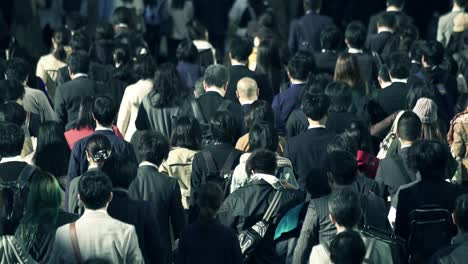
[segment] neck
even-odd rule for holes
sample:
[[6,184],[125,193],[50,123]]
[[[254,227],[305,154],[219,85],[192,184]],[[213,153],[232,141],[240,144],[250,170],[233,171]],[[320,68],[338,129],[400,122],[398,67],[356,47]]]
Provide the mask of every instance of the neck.
[[379,33],[384,32],[388,32],[393,33],[393,29],[389,28],[390,27],[381,26],[379,28],[378,26],[377,32]]
[[464,11],[464,8],[459,6],[455,1],[454,4],[454,5],[452,9],[453,12]]
[[290,82],[293,84],[304,84],[306,81],[301,80],[292,78],[290,78]]
[[384,89],[392,84],[392,82],[383,82],[385,83],[381,83],[380,85],[382,89]]
[[100,124],[97,122],[96,123],[96,129],[112,129],[112,125],[108,126],[104,126]]
[[401,145],[400,143],[401,147],[410,146],[414,143],[411,141],[407,141],[400,138],[400,140],[399,138]]
[[85,207],[85,212],[91,212],[102,211],[107,213],[107,203],[105,207],[93,210],[94,209],[89,209]]
[[94,169],[99,168],[99,167],[98,163],[92,162],[94,161],[89,161],[88,171],[90,169]]
[[234,66],[244,66],[248,63],[246,62],[242,62],[235,59],[231,59],[231,65]]
[[239,98],[239,102],[242,104],[248,103],[258,100],[258,98]]
[[[349,229],[336,223],[335,226],[337,230],[337,234],[348,230]],[[351,229],[355,229],[358,227],[356,226],[355,226]]]
[[320,121],[313,120],[309,118],[308,117],[309,126],[317,126],[324,125],[325,121],[324,123],[324,119],[318,120]]
[[389,11],[394,11],[392,12],[401,11],[401,8],[394,6],[388,6],[386,10]]

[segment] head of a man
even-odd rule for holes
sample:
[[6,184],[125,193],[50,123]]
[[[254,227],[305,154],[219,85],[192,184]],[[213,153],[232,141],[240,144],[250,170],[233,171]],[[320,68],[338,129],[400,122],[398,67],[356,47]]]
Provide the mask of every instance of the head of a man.
[[226,91],[226,89],[229,79],[229,71],[227,67],[223,65],[210,65],[205,71],[203,85],[206,92],[209,89],[215,89],[222,93],[224,95]]
[[99,170],[93,170],[87,172],[81,176],[78,185],[78,195],[79,199],[83,204],[86,209],[92,210],[96,210],[107,209],[108,205],[112,199],[112,183],[108,176],[103,172]]
[[259,90],[256,82],[254,79],[247,77],[240,79],[237,84],[237,96],[241,104],[248,102],[252,102],[258,100]]
[[328,178],[329,187],[333,190],[338,189],[344,186],[348,186],[354,183],[356,179],[358,171],[357,163],[355,157],[351,153],[344,151],[333,151],[335,152],[328,153],[324,161],[324,170]]

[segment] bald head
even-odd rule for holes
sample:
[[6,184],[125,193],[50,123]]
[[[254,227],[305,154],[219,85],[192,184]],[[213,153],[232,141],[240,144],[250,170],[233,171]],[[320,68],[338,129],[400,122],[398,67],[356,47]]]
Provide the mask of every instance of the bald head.
[[251,78],[245,77],[238,81],[237,86],[237,94],[240,102],[247,101],[254,101],[258,99],[258,88],[257,84],[255,80]]

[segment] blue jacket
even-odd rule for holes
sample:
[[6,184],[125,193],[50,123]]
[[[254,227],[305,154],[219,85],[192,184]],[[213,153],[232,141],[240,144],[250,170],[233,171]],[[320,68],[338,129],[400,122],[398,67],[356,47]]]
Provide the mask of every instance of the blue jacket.
[[292,84],[288,89],[279,94],[275,96],[273,100],[272,107],[275,113],[277,128],[280,133],[284,134],[285,130],[286,123],[289,117],[292,112],[300,107],[300,98],[302,89],[306,84]]

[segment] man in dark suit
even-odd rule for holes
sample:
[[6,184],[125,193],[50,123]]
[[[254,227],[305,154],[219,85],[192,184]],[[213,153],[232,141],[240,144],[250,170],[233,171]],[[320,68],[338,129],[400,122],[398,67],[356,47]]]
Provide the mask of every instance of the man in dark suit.
[[287,71],[291,84],[290,88],[275,96],[272,105],[275,115],[277,128],[280,133],[284,134],[286,123],[291,113],[300,107],[300,96],[309,76],[315,70],[315,64],[313,58],[307,54],[303,53],[295,55],[289,62]]
[[[72,51],[72,53],[79,51],[83,51],[86,53],[88,53],[90,49],[90,41],[88,37],[84,34],[82,33],[76,33],[71,37],[70,42],[70,47]],[[69,66],[65,66],[63,67],[58,69],[56,83],[57,81],[57,86],[60,86],[65,83],[71,80],[70,78],[69,71]],[[50,94],[51,97],[54,98],[55,92],[54,94]],[[88,68],[87,70],[82,73],[88,73]]]
[[377,21],[379,16],[384,13],[391,13],[395,15],[396,21],[395,27],[397,31],[402,28],[411,23],[412,23],[412,19],[402,11],[405,5],[405,0],[387,0],[386,3],[387,7],[386,10],[379,13],[371,16],[368,26],[367,35],[368,37],[373,35],[377,33]]
[[172,178],[166,174],[160,173],[158,168],[162,162],[168,155],[170,146],[168,140],[158,132],[146,131],[142,133],[138,145],[139,156],[142,161],[138,169],[138,173],[136,178],[131,184],[129,188],[130,197],[137,200],[142,200],[149,201],[152,209],[157,218],[157,222],[160,227],[160,232],[159,236],[163,250],[160,263],[168,263],[172,248],[171,239],[171,232],[173,233],[174,239],[178,239],[181,232],[185,226],[185,217],[182,205],[182,199],[179,185],[176,179]]
[[374,61],[371,55],[365,52],[364,53],[364,48],[366,39],[366,35],[365,28],[362,22],[357,21],[353,21],[346,27],[345,36],[345,42],[348,48],[347,52],[356,56],[360,70],[362,78],[366,84],[371,85],[374,80],[374,75],[376,78],[376,71],[374,65]]
[[329,98],[323,94],[306,94],[302,101],[302,109],[308,119],[309,123],[308,130],[304,133],[295,137],[288,139],[285,149],[285,156],[291,160],[295,174],[298,179],[299,187],[304,190],[307,177],[314,177],[315,190],[311,194],[314,198],[322,196],[327,194],[328,186],[326,179],[320,176],[319,172],[322,167],[322,161],[326,154],[326,150],[328,143],[334,138],[334,133],[324,127],[326,122],[328,109],[330,104]]
[[68,67],[70,76],[72,80],[64,84],[57,87],[55,94],[54,106],[58,121],[66,130],[72,129],[74,127],[77,120],[81,101],[82,98],[88,96],[95,96],[98,90],[97,85],[94,81],[89,78],[87,74],[89,66],[89,57],[84,51],[79,51],[71,54],[68,58]]
[[[329,216],[329,203],[331,195],[327,195],[310,201],[308,207],[299,237],[293,255],[293,263],[303,264],[307,263],[313,246],[322,243],[330,243],[336,233],[336,229]],[[332,194],[338,191],[346,189],[357,193],[354,183],[358,172],[356,159],[351,153],[343,151],[336,151],[327,155],[324,161],[324,172],[327,176],[329,185],[332,190]],[[370,192],[359,196],[363,208],[361,224],[363,222],[371,226],[385,230],[389,228],[388,222],[386,218],[386,208],[383,199],[378,197],[374,194]],[[315,183],[309,179],[307,185],[308,190]]]
[[334,75],[335,68],[338,56],[338,52],[343,41],[343,37],[341,32],[339,28],[334,25],[328,25],[321,31],[320,35],[321,51],[314,53],[314,56],[317,69],[317,73],[327,73],[331,75]]
[[[229,71],[224,65],[211,65],[206,69],[204,77],[203,85],[206,92],[197,99],[198,103],[200,107],[202,116],[198,116],[195,112],[195,116],[200,123],[208,123],[214,114],[218,111],[228,111],[233,114],[234,119],[236,123],[236,136],[239,137],[243,129],[243,120],[244,116],[242,108],[239,104],[231,101],[225,98],[229,77]],[[234,94],[237,89],[237,87],[235,87]]]
[[377,101],[380,105],[386,114],[389,115],[402,110],[407,109],[407,102],[406,97],[408,93],[408,88],[406,83],[409,76],[409,72],[411,65],[408,56],[405,54],[396,52],[390,55],[387,61],[388,68],[390,77],[392,84],[381,90],[379,92],[377,96]]
[[290,25],[290,30],[288,44],[291,54],[294,54],[298,51],[303,51],[312,53],[320,51],[320,33],[325,26],[333,24],[332,18],[319,14],[322,4],[322,0],[304,0],[303,3],[304,9],[306,13],[303,17],[292,21]]
[[238,81],[237,88],[237,96],[241,105],[245,115],[249,112],[253,103],[258,100],[258,96],[259,92],[257,84],[254,79],[253,79],[246,77]]
[[367,50],[374,52],[382,56],[382,52],[385,46],[394,35],[393,35],[395,27],[396,20],[394,14],[389,12],[385,12],[378,16],[377,21],[377,33],[369,36],[366,44]]
[[235,37],[230,41],[229,57],[231,62],[231,66],[229,68],[229,81],[227,85],[226,90],[225,98],[237,103],[239,103],[238,99],[236,95],[238,81],[244,77],[248,77],[253,79],[257,82],[259,90],[259,99],[264,100],[271,102],[273,98],[273,93],[272,89],[268,83],[265,75],[260,75],[252,71],[246,66],[247,64],[249,55],[252,53],[252,45],[248,39],[239,37]]
[[112,182],[113,188],[112,192],[113,196],[108,208],[108,212],[111,217],[123,222],[134,226],[137,234],[141,251],[146,263],[161,263],[162,259],[162,253],[168,251],[161,248],[161,242],[159,237],[160,233],[160,226],[157,220],[155,212],[151,208],[150,202],[146,201],[139,201],[129,198],[128,189],[130,185],[136,177],[138,168],[138,164],[134,161],[115,155],[104,163],[101,171],[108,175]]
[[384,197],[393,197],[400,186],[415,181],[417,178],[415,170],[410,168],[408,164],[408,154],[409,150],[416,140],[420,138],[422,125],[418,116],[411,111],[406,111],[400,118],[398,122],[397,133],[398,140],[400,141],[400,148],[397,153],[394,153],[385,158],[380,161],[375,180],[378,184]]

